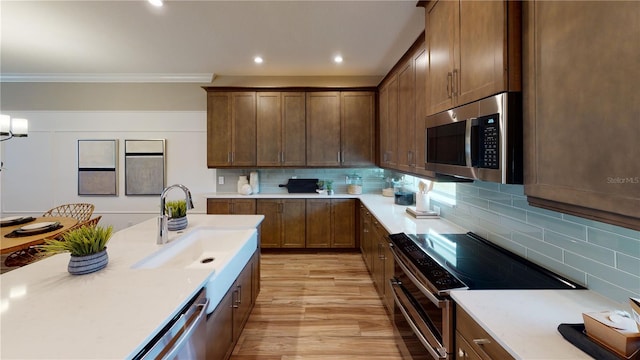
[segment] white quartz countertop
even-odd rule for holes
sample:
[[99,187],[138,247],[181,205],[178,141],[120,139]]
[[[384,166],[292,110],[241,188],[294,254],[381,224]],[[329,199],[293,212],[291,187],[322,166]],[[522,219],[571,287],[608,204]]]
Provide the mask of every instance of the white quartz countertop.
[[4,274],[0,278],[1,295],[0,320],[0,359],[127,359],[138,353],[204,285],[216,281],[219,270],[170,268],[154,269],[131,269],[132,265],[165,246],[171,245],[171,241],[196,229],[213,228],[227,234],[235,234],[235,237],[225,237],[224,241],[238,241],[238,245],[221,272],[240,271],[257,246],[257,242],[248,244],[247,230],[258,226],[263,219],[263,215],[188,215],[189,227],[180,233],[170,232],[168,245],[156,245],[157,218],[153,218],[115,233],[108,244],[109,263],[106,268],[95,273],[77,276],[67,273],[69,254],[59,254]]
[[[562,323],[583,323],[582,313],[586,312],[619,309],[628,310],[628,306],[613,301],[593,291],[587,290],[463,290],[451,292],[452,296],[457,305],[463,308],[516,359],[539,360],[590,359],[591,357],[564,339],[556,328]],[[340,194],[331,195],[297,194],[288,194],[260,194],[249,196],[255,198],[358,198],[383,226],[390,233],[428,233],[432,231],[440,233],[466,233],[467,230],[444,219],[416,219],[406,213],[406,206],[394,205],[394,198],[373,194],[352,195]],[[247,198],[248,196],[229,193],[214,193],[210,198]]]
[[392,234],[401,232],[410,233],[427,233],[430,231],[435,231],[439,233],[466,233],[466,230],[442,218],[430,219],[416,219],[406,212],[407,206],[399,205],[394,205],[394,197],[387,197],[377,194],[364,194],[356,195],[344,194],[324,195],[308,193],[303,194],[275,193],[263,193],[248,195],[243,195],[236,193],[209,193],[204,196],[213,199],[228,199],[246,198],[261,199],[284,198],[315,199],[348,198],[359,199],[380,222],[387,231]]
[[517,359],[545,360],[582,359],[591,359],[591,357],[564,339],[556,328],[562,323],[583,323],[582,313],[587,312],[620,309],[626,309],[625,306],[592,291],[586,290],[476,290],[472,291],[452,291],[451,295],[455,302],[465,310],[506,350]]

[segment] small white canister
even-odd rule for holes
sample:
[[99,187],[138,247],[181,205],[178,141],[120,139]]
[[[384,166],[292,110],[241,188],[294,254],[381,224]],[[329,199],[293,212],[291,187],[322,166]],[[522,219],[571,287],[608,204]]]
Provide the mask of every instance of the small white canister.
[[430,210],[430,194],[428,193],[424,193],[418,192],[415,194],[416,198],[416,211],[421,212],[426,212]]
[[249,180],[248,182],[247,176],[239,176],[238,182],[237,185],[237,191],[240,195],[241,194],[247,195],[245,190],[244,185],[249,185]]

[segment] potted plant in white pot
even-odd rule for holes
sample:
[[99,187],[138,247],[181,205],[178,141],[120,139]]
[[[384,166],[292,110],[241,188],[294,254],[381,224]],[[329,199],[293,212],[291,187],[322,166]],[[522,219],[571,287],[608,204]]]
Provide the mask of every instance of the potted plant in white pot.
[[165,205],[165,209],[168,216],[167,226],[169,231],[174,231],[181,230],[187,227],[188,223],[187,214],[187,208],[185,200],[175,200],[171,201],[167,201]]
[[98,226],[92,227],[88,226],[84,226],[72,230],[62,235],[62,239],[52,239],[46,240],[44,245],[38,246],[42,251],[53,254],[65,252],[69,252],[71,256],[68,266],[68,272],[75,275],[88,274],[103,269],[108,264],[107,243],[110,239],[113,233],[113,226],[106,227]]

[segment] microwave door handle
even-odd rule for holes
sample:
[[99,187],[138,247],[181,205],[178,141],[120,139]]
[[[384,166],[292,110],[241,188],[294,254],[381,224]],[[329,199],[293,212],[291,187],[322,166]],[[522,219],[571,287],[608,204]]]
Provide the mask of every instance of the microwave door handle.
[[470,131],[470,155],[467,161],[467,165],[468,164],[475,168],[481,167],[480,160],[480,151],[481,145],[480,141],[481,133],[481,128],[479,124],[477,124],[477,119],[473,119]]

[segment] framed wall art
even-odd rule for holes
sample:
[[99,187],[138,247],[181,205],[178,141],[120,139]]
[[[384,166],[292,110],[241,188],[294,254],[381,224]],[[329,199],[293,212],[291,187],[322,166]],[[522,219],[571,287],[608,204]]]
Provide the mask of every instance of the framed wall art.
[[78,195],[96,195],[117,196],[118,172],[117,160],[118,158],[118,140],[78,140]]
[[125,191],[126,195],[160,195],[165,187],[165,139],[157,140],[125,140]]

